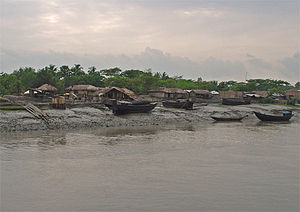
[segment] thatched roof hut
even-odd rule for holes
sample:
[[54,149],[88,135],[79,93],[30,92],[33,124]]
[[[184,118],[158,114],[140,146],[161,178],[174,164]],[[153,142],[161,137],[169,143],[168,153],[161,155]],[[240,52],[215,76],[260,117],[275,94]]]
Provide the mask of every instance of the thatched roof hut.
[[243,93],[242,91],[235,91],[229,90],[227,91],[219,91],[219,94],[221,98],[242,98],[244,94]]
[[101,88],[99,91],[100,96],[105,97],[106,97],[119,100],[128,99],[135,99],[136,97],[136,96],[133,91],[130,90],[126,88],[112,87],[104,87],[106,88]]
[[182,94],[186,94],[187,92],[180,88],[170,88],[162,87],[159,87],[155,88],[149,91],[149,93],[158,93],[156,92],[161,93],[159,92],[166,93],[173,93]]
[[196,89],[194,91],[193,89],[190,93],[190,97],[201,98],[208,99],[212,97],[212,93],[211,95],[210,91],[206,90]]
[[48,91],[53,92],[58,90],[53,86],[48,84],[47,84],[43,84],[43,85],[37,88],[37,90],[46,91]]
[[207,90],[195,89],[191,91],[191,93],[194,92],[192,93],[204,95],[205,94],[209,95],[210,93],[211,92]]
[[265,98],[269,96],[269,95],[268,91],[253,91],[252,93],[256,94],[263,98]]
[[96,91],[100,88],[98,88],[92,85],[71,85],[73,86],[69,86],[69,87],[65,89],[68,91]]
[[183,98],[187,98],[188,96],[188,92],[183,90],[184,89],[176,88],[170,88],[162,87],[158,87],[153,89],[148,92],[150,96],[159,98],[176,99]]

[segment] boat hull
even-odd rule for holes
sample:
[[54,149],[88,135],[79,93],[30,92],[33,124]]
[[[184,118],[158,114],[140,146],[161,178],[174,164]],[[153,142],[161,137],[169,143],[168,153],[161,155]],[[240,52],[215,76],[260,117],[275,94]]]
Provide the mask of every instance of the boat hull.
[[193,102],[187,101],[179,102],[181,101],[163,101],[162,103],[164,107],[171,108],[180,108],[190,110],[194,109],[193,108]]
[[131,113],[145,113],[149,112],[155,108],[156,107],[156,103],[151,103],[149,104],[120,104],[112,105],[111,108],[113,112],[115,115],[119,115]]
[[242,116],[244,117],[221,117],[211,116],[211,118],[217,121],[240,121],[244,118],[246,117]]
[[261,120],[262,121],[289,121],[293,115],[292,113],[287,114],[280,116],[263,114],[258,112],[254,112],[257,118]]
[[240,99],[230,98],[226,98],[222,99],[222,104],[225,105],[246,105],[251,103],[251,99],[249,98]]

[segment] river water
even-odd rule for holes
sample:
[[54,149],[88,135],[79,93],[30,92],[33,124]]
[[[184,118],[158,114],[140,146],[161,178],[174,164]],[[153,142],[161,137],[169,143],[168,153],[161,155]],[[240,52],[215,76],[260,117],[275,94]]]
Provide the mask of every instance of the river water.
[[156,127],[104,128],[67,131],[53,131],[10,133],[0,135],[1,155],[1,211],[299,211],[299,137],[300,123],[295,121],[287,123],[264,123],[257,121],[247,121],[231,123],[205,123],[196,125]]

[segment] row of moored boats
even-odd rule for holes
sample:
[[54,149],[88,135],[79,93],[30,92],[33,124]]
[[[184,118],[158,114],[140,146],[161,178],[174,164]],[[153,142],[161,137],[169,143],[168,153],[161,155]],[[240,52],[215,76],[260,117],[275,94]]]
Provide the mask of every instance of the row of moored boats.
[[[115,115],[119,115],[131,113],[145,113],[149,112],[154,109],[157,105],[157,103],[153,103],[146,101],[134,101],[130,102],[126,101],[116,101],[111,104],[106,104],[106,106],[110,108]],[[255,116],[262,121],[286,121],[290,120],[293,115],[292,111],[288,110],[283,110],[279,111],[274,111],[271,113],[263,113],[254,111]],[[222,112],[216,112],[211,115],[211,118],[217,121],[240,121],[248,115],[242,115],[238,113]],[[171,108],[177,108],[191,110],[193,109],[193,102],[186,100],[179,100],[175,101],[163,101],[162,104],[164,107]],[[232,105],[232,101],[228,104]],[[248,102],[244,102],[246,103],[241,104],[248,104]],[[236,102],[238,106],[239,103]],[[237,100],[232,100],[235,101]]]

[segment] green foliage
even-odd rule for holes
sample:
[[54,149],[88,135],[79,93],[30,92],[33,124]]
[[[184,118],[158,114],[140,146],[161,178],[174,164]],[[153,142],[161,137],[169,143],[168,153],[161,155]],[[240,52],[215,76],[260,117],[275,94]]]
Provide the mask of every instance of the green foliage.
[[24,110],[26,109],[22,106],[0,106],[0,110]]
[[261,79],[251,79],[246,82],[251,83],[256,86],[254,87],[258,90],[268,90],[274,88],[284,88],[285,90],[289,89],[293,87],[289,82],[281,80],[262,79]]
[[298,100],[294,97],[289,97],[287,101],[287,105],[295,105],[296,104],[296,100]]
[[95,105],[91,107],[101,110],[105,110],[106,108],[104,106],[100,105]]
[[217,90],[218,82],[216,81],[198,81],[197,84],[198,84],[197,87],[198,89],[211,90],[209,91]]
[[136,78],[141,77],[144,73],[143,71],[137,70],[127,70],[123,72],[119,75],[121,76],[131,78]]
[[260,103],[265,104],[274,104],[278,103],[278,100],[274,99],[270,97],[266,97],[268,98],[265,98],[261,100],[260,99]]
[[105,76],[108,77],[116,76],[120,74],[122,70],[120,68],[116,67],[114,68],[101,70],[100,73]]
[[283,87],[274,87],[270,89],[268,89],[268,93],[271,94],[284,94],[285,93],[287,89]]
[[[293,87],[290,83],[282,80],[260,79],[251,79],[246,82],[228,81],[224,81],[219,83],[216,81],[205,81],[199,76],[197,80],[185,79],[181,76],[176,76],[170,77],[166,72],[160,73],[152,73],[150,69],[143,71],[135,69],[131,69],[123,71],[117,67],[98,71],[94,66],[89,67],[86,73],[80,64],[75,64],[71,67],[64,65],[58,68],[54,65],[50,65],[36,71],[30,67],[25,67],[15,71],[11,74],[0,73],[0,94],[17,94],[30,88],[35,88],[46,83],[54,86],[58,89],[58,93],[63,93],[67,87],[77,84],[89,84],[97,87],[114,86],[127,88],[138,94],[144,94],[156,87],[179,88],[189,90],[193,89],[218,90],[250,91],[261,90],[265,90],[272,94],[276,93],[284,95],[285,91]],[[297,82],[294,86],[300,88],[300,82]],[[268,102],[272,100],[264,100]]]
[[230,90],[230,88],[238,82],[235,81],[223,81],[222,83],[221,81],[217,87],[217,90]]
[[37,74],[33,68],[29,67],[24,67],[26,68],[19,68],[19,70],[16,70],[12,73],[17,76],[17,78],[20,82],[22,91],[24,91],[30,88],[31,88],[35,87],[37,79]]
[[296,85],[293,87],[300,89],[300,82],[298,82],[294,84]]
[[7,94],[19,94],[21,91],[21,83],[18,79],[16,75],[12,74],[1,73],[0,76],[0,94],[4,95]]
[[9,100],[5,98],[0,97],[0,102],[8,102]]

